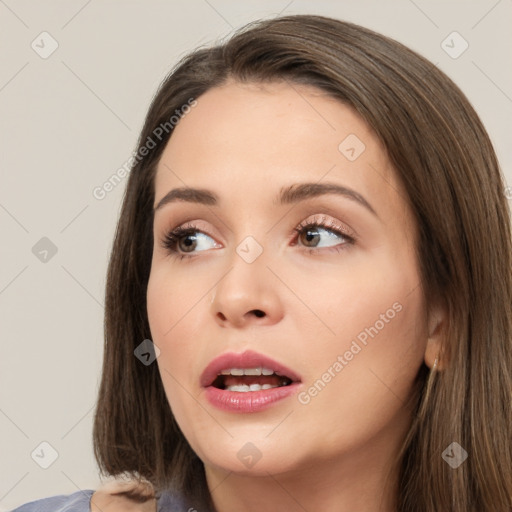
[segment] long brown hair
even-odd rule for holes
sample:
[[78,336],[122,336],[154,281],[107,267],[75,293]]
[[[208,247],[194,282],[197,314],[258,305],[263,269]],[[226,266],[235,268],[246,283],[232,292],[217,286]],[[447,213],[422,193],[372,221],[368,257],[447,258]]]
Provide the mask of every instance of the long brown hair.
[[[106,288],[105,345],[102,376],[94,424],[94,453],[102,473],[110,475],[130,474],[150,480],[157,493],[172,486],[206,507],[212,507],[201,461],[190,447],[173,418],[156,364],[145,366],[134,355],[135,347],[151,336],[146,309],[146,292],[152,257],[154,184],[155,169],[173,127],[157,138],[154,132],[193,99],[200,102],[200,95],[231,78],[243,82],[281,81],[314,86],[353,107],[375,132],[384,145],[399,179],[403,184],[419,230],[417,251],[427,305],[442,298],[448,315],[447,344],[442,351],[450,360],[442,371],[431,371],[424,365],[418,375],[414,418],[400,454],[398,512],[504,512],[512,506],[512,254],[510,211],[505,195],[504,181],[491,142],[474,109],[457,86],[434,65],[399,43],[360,26],[321,16],[297,15],[252,22],[222,44],[197,50],[182,59],[162,83],[150,107],[137,146],[143,147],[151,137],[155,145],[145,156],[136,158],[129,176],[110,259]],[[441,454],[454,441],[468,453],[468,459],[457,468],[448,466]]]

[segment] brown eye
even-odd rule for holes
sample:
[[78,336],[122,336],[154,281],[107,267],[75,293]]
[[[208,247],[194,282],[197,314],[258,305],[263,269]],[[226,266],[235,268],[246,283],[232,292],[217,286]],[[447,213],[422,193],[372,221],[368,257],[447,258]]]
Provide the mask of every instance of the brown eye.
[[179,235],[177,244],[178,248],[184,252],[193,252],[197,245],[197,236],[193,233],[188,233],[180,236]]
[[[209,248],[206,239],[214,240],[211,237],[196,227],[192,226],[185,227],[181,226],[167,233],[161,243],[162,247],[171,255],[179,255],[182,257],[194,256],[198,252],[203,252]],[[211,245],[214,247],[221,247],[215,242]]]
[[318,243],[320,239],[319,229],[308,228],[308,229],[302,231],[299,235],[299,237],[305,246],[310,246],[315,247]]
[[[297,238],[304,247],[309,248],[319,249],[323,248],[328,249],[349,243],[354,243],[354,239],[346,234],[340,229],[331,225],[327,225],[321,222],[310,222],[309,224],[299,226],[294,230],[298,233]],[[320,246],[318,245],[323,242],[329,244],[326,246]]]

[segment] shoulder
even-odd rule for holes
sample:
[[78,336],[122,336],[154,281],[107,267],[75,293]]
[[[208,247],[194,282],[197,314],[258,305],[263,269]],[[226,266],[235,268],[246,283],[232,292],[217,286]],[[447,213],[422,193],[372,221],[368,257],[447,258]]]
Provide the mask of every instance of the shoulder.
[[[10,512],[144,512],[189,511],[190,507],[178,493],[168,491],[163,493],[157,501],[154,495],[153,489],[150,484],[140,483],[123,480],[117,480],[103,485],[96,490],[86,490],[78,491],[72,494],[55,496],[30,502],[23,505]],[[144,497],[137,500],[129,497],[130,491]]]
[[92,490],[82,490],[69,495],[62,495],[45,498],[27,503],[13,510],[12,512],[90,512],[90,501],[94,491]]
[[[157,512],[157,502],[151,485],[147,483],[139,483],[131,481],[121,481],[117,480],[106,484],[99,488],[92,496],[90,502],[90,512]],[[140,499],[134,499],[129,496],[135,494],[141,497]]]
[[[189,512],[194,509],[179,491],[169,489],[163,492],[157,498],[153,486],[148,482],[138,482],[131,480],[116,480],[99,488],[93,495],[91,501],[91,512]],[[131,499],[127,496],[130,492],[134,493],[141,497],[140,499]]]

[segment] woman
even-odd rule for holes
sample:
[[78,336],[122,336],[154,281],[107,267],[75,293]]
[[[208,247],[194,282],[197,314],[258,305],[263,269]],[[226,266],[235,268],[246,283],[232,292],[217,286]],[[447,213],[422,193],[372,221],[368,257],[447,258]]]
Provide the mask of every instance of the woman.
[[[512,292],[510,214],[504,192],[505,186],[489,137],[463,93],[432,64],[395,41],[358,26],[319,16],[297,15],[252,23],[221,45],[200,49],[183,59],[162,84],[147,114],[127,187],[111,257],[107,281],[104,367],[94,423],[95,456],[104,475],[138,477],[138,487],[89,491],[66,498],[80,500],[77,510],[147,510],[273,510],[465,512],[508,511],[512,506]],[[18,511],[35,510],[33,503]]]

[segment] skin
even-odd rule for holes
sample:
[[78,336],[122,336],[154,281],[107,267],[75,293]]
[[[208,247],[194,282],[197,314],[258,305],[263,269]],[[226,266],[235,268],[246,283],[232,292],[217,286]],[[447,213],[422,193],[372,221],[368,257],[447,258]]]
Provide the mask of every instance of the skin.
[[[393,462],[410,424],[411,412],[405,405],[415,377],[424,360],[430,367],[440,348],[444,312],[431,306],[432,314],[427,316],[415,250],[416,229],[406,196],[380,142],[365,122],[349,107],[314,88],[283,83],[243,84],[231,81],[204,94],[174,130],[160,160],[155,177],[155,205],[173,188],[184,186],[211,189],[221,198],[218,207],[184,202],[169,203],[155,213],[153,259],[147,293],[147,308],[153,341],[161,351],[157,361],[168,401],[183,433],[204,464],[208,483],[218,512],[245,510],[393,511],[398,480]],[[335,376],[305,405],[294,395],[259,413],[239,414],[218,410],[206,400],[198,379],[211,359],[227,351],[256,350],[284,364],[302,376],[300,391],[306,391],[349,349],[354,339],[397,302],[402,308]],[[331,182],[356,190],[374,208],[376,215],[352,199],[332,194],[307,199],[292,206],[272,203],[280,188],[302,182]],[[189,221],[196,221],[203,234],[192,258],[182,259],[160,246],[166,232]],[[293,231],[300,222],[324,218],[358,236],[354,244],[324,228],[312,242]],[[252,236],[264,250],[254,262],[246,263],[235,250],[247,236]],[[337,147],[350,134],[356,134],[366,147],[357,159],[351,162]],[[236,454],[250,441],[262,456],[251,469],[242,464]]]

